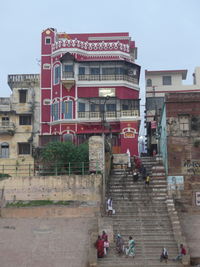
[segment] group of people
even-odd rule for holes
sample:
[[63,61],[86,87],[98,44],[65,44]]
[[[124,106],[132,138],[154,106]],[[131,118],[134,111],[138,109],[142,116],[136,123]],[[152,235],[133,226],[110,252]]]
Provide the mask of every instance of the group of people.
[[[129,235],[128,245],[129,246],[125,247],[124,241],[120,234],[118,234],[116,238],[116,251],[118,255],[122,255],[125,254],[128,258],[128,256],[133,257],[135,256],[135,242],[131,235],[130,237]],[[98,258],[102,258],[107,255],[109,249],[109,245],[108,236],[104,230],[102,233],[102,235],[99,235],[94,245],[97,250],[97,256]]]
[[[175,261],[179,261],[182,260],[183,256],[186,255],[186,250],[184,246],[183,245],[182,243],[180,246],[180,250],[178,255],[173,259],[171,260]],[[164,247],[162,250],[161,257],[160,255],[160,260],[161,262],[164,261],[167,263],[169,257],[167,249]]]
[[118,255],[121,255],[125,253],[127,257],[130,256],[130,257],[134,257],[135,255],[135,242],[133,238],[131,237],[133,236],[129,236],[128,246],[126,248],[124,242],[124,241],[120,234],[118,234],[116,240],[116,251]]
[[141,174],[143,181],[145,181],[145,187],[148,186],[149,186],[150,182],[150,176],[147,172],[145,166],[142,164],[139,165],[139,170],[138,168],[134,168],[132,172],[133,174],[133,181],[136,182],[137,182],[139,178],[139,174]]
[[105,231],[104,232],[103,230],[102,235],[99,235],[95,243],[95,246],[97,250],[97,256],[98,258],[102,258],[106,255],[107,255],[109,247],[109,245],[108,236]]

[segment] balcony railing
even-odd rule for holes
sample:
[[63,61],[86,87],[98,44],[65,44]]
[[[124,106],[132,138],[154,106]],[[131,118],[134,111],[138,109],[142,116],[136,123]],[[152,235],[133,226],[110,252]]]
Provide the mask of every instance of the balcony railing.
[[[104,116],[106,119],[111,118],[118,118],[131,117],[135,117],[139,116],[139,110],[123,110],[121,111],[109,111],[105,112]],[[88,112],[78,112],[78,118],[83,119],[99,119],[103,118],[103,113],[101,112],[92,112],[86,111]]]
[[6,122],[0,122],[0,134],[9,134],[13,135],[15,131],[15,125],[14,123],[5,121]]
[[74,72],[62,72],[62,79],[67,79],[74,78]]
[[84,75],[78,75],[78,80],[81,81],[100,81],[111,80],[111,81],[115,80],[120,81],[118,80],[126,81],[136,84],[138,84],[138,79],[134,77],[127,75],[96,75],[86,74]]
[[12,90],[14,87],[18,88],[23,87],[27,87],[29,88],[34,86],[37,85],[39,86],[39,82],[40,78],[39,74],[17,74],[13,75],[8,75],[8,84]]

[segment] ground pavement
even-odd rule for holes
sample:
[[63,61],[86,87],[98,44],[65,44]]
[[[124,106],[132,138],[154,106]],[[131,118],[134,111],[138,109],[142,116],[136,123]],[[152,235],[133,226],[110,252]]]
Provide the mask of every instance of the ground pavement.
[[57,218],[41,219],[37,218],[27,219],[6,219],[0,218],[0,267],[85,267],[88,255],[88,246],[89,238],[88,231],[92,222],[92,218]]

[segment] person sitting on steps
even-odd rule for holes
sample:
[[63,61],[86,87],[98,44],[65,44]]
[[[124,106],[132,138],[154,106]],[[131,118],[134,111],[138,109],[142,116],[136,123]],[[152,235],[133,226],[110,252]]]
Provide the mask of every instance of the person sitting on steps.
[[162,252],[160,257],[160,261],[161,263],[164,259],[167,264],[168,256],[168,252],[166,248],[164,247],[162,250]]

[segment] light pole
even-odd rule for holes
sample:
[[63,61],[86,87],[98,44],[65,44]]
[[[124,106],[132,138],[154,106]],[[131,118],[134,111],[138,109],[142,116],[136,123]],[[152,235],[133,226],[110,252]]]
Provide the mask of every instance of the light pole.
[[105,105],[107,101],[108,101],[110,97],[108,96],[106,96],[103,104],[102,121],[102,161],[103,159],[102,166],[102,177],[103,175],[102,179],[103,177],[102,186],[102,198],[103,208],[103,212],[107,211],[106,210],[105,200],[106,190],[106,177],[105,154],[105,134],[104,129],[106,121],[105,116]]

